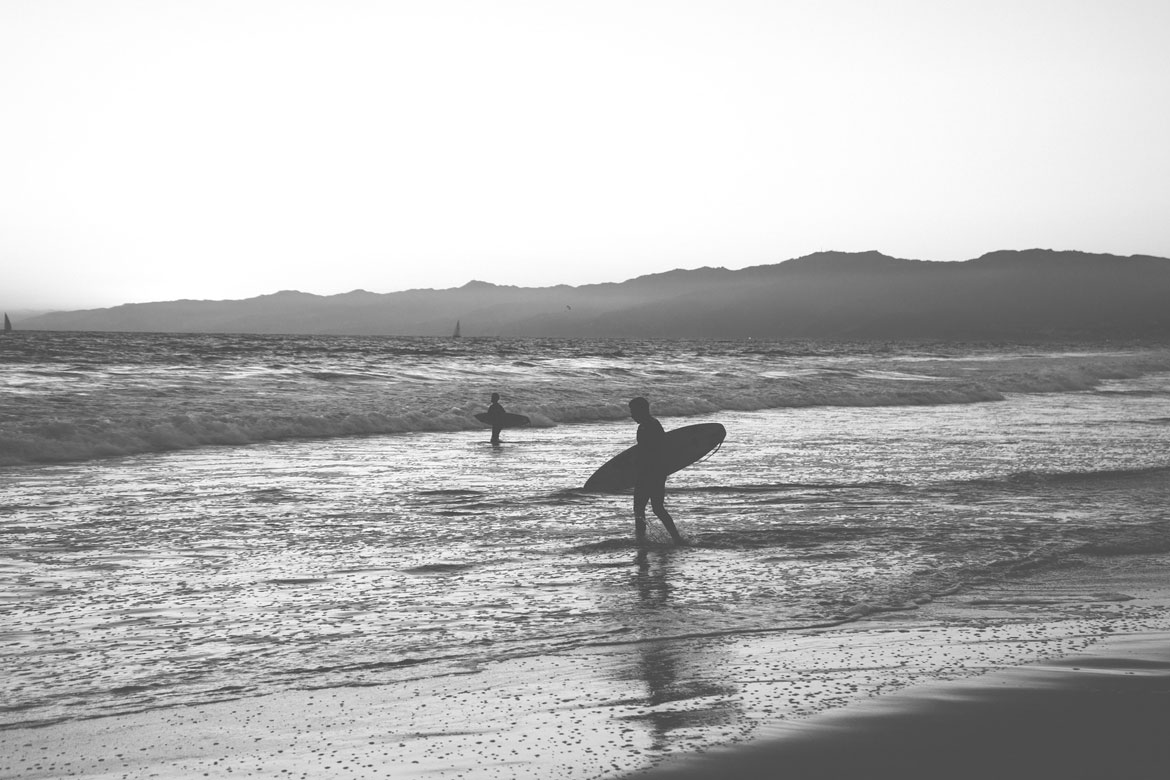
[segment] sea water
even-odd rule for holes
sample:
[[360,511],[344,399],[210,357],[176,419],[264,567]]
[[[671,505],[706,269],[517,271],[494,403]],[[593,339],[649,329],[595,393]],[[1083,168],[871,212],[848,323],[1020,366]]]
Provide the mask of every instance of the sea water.
[[[514,659],[537,658],[615,643],[710,637],[729,642],[761,632],[799,632],[917,607],[939,597],[1045,570],[1070,572],[1170,551],[1170,349],[1147,344],[987,345],[440,339],[27,332],[0,339],[0,729],[307,689],[402,684]],[[632,543],[631,496],[586,493],[580,488],[597,466],[634,442],[626,401],[643,394],[666,428],[720,421],[728,431],[722,448],[669,480],[667,502],[689,546],[655,545],[649,565]],[[488,445],[490,430],[473,420],[495,393],[533,425],[504,431],[502,447]]]

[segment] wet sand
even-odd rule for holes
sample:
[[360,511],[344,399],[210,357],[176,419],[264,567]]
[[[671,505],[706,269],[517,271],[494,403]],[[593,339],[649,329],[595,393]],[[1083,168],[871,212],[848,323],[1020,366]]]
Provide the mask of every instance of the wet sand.
[[1170,591],[1163,582],[1170,558],[1160,555],[1139,571],[1101,571],[1093,583],[1053,580],[973,592],[823,630],[625,640],[566,652],[522,657],[380,685],[361,685],[293,691],[31,727],[0,729],[0,778],[342,778],[430,777],[445,778],[743,778],[1163,778],[1170,767]]
[[1170,777],[1170,634],[1115,637],[1105,641],[1091,653],[1047,663],[1009,669],[972,679],[922,686],[772,729],[758,743],[673,762],[635,775],[643,780],[686,780],[717,777],[726,780],[754,778],[971,778],[1148,779]]
[[[654,745],[638,742],[639,721],[646,713],[607,695],[590,701],[574,683],[583,682],[571,659],[519,662],[467,684],[414,686],[414,702],[388,699],[380,688],[304,692],[0,732],[0,778],[387,777],[622,777],[639,764],[660,761],[658,767],[629,775],[654,780],[762,778],[1163,778],[1170,764],[1170,634],[1139,634],[1108,638],[1090,652],[1055,661],[1012,668],[969,679],[925,684],[763,728],[756,738],[737,747],[712,749],[675,743],[676,752],[662,760]],[[680,722],[703,711],[692,702],[674,713]],[[704,730],[701,716],[690,724]],[[720,724],[707,721],[708,733]]]

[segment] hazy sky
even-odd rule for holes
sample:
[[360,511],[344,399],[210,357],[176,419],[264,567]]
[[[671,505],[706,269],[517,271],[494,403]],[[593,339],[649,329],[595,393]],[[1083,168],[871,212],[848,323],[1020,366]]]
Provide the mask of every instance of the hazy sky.
[[97,306],[181,298],[243,298],[290,288],[316,293],[460,286],[471,279],[530,286],[614,281],[672,268],[769,264],[819,250],[876,250],[909,259],[964,260],[995,249],[1047,248],[1170,256],[1170,7],[1168,0],[815,0],[510,1],[474,0],[0,0],[0,308]]

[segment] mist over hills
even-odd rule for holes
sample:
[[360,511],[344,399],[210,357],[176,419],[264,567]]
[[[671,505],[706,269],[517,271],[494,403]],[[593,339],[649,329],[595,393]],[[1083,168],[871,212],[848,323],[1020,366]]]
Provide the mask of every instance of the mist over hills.
[[473,281],[459,288],[378,294],[360,290],[328,297],[288,290],[245,300],[208,301],[185,300],[123,305],[110,308],[45,314],[19,323],[19,329],[179,332],[225,332],[421,336],[450,336],[458,320],[464,336],[517,337],[788,338],[971,340],[1109,338],[1170,339],[1170,259],[1035,249],[993,252],[961,263],[899,259],[875,252],[822,252],[774,264],[739,269],[703,268],[648,275],[618,283],[527,288]]

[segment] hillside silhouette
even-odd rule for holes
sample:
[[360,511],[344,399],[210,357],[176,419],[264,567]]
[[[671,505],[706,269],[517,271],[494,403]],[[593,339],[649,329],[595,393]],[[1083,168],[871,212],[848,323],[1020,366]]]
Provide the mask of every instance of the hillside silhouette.
[[104,309],[52,313],[25,320],[23,329],[179,332],[223,332],[424,336],[449,336],[457,319],[465,336],[514,337],[789,338],[965,340],[1170,337],[1170,259],[1035,249],[993,252],[963,263],[899,259],[878,253],[822,252],[778,263],[741,269],[703,268],[648,275],[618,283],[527,288],[473,281],[459,288],[378,294],[360,290],[328,297],[290,290],[243,300],[207,301],[187,300],[123,305]]

